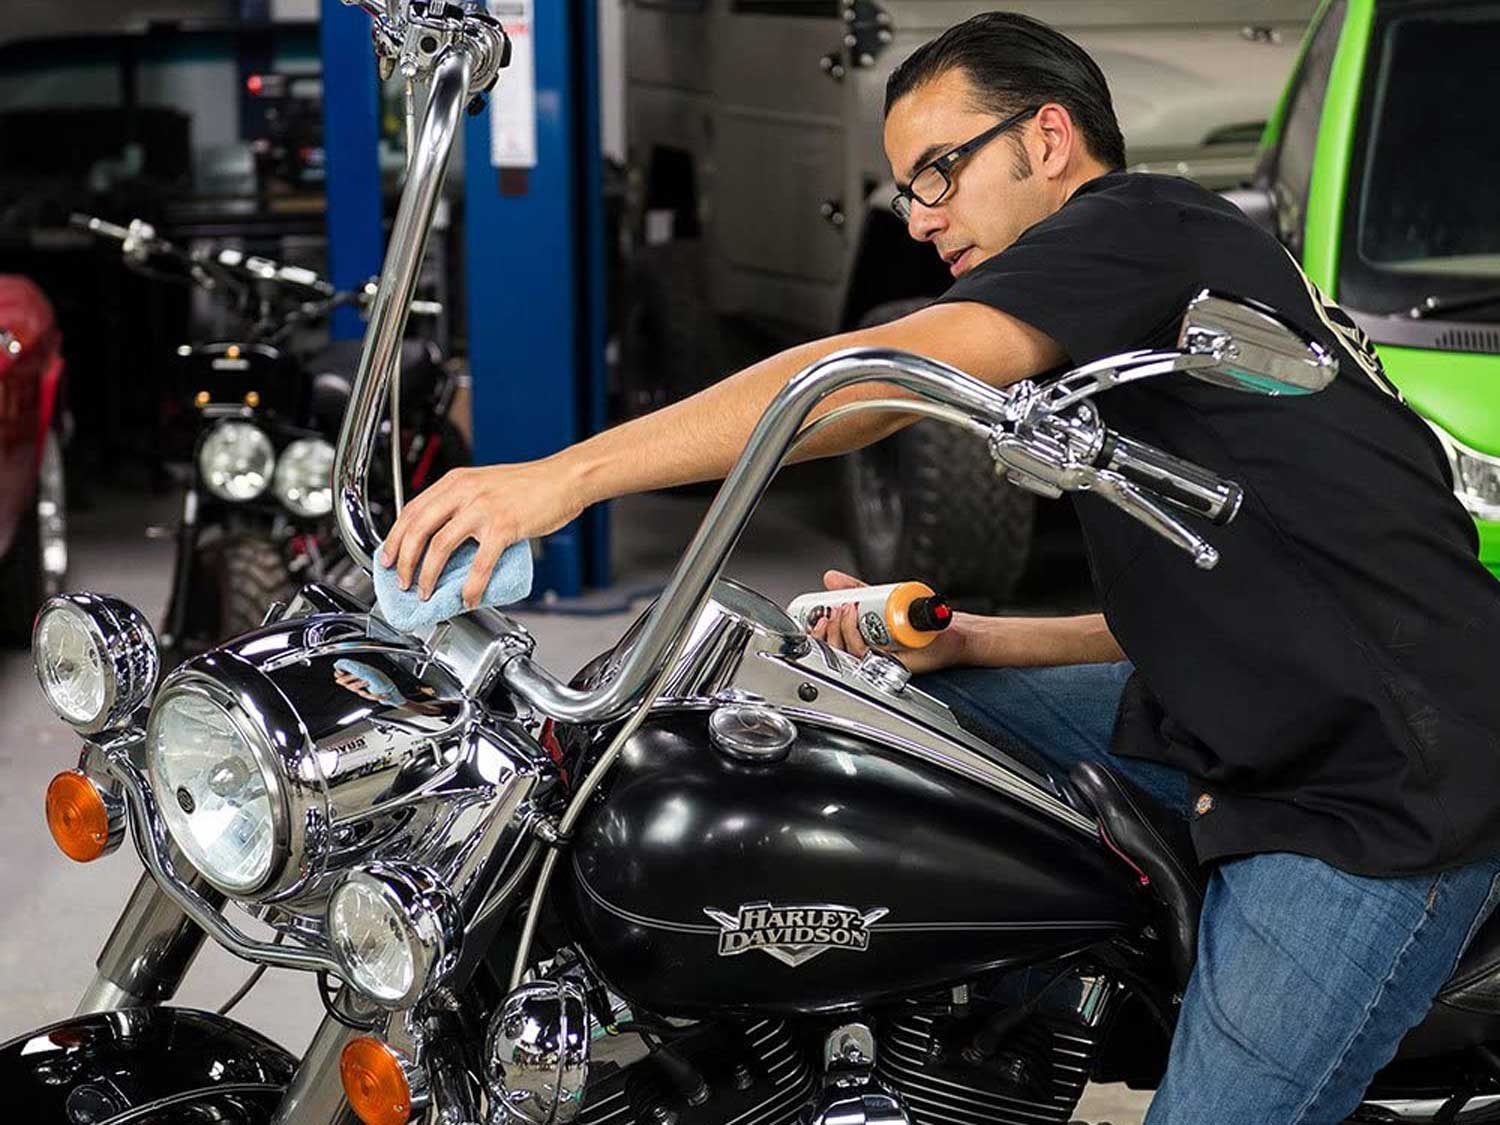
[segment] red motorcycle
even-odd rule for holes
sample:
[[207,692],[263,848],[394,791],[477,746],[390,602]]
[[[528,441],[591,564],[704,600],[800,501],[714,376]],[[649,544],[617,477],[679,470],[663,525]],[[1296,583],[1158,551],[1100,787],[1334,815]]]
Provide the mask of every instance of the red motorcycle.
[[29,642],[33,619],[42,601],[62,590],[68,563],[63,454],[64,409],[61,394],[64,369],[61,334],[50,302],[36,285],[24,277],[0,275],[0,644],[23,645]]

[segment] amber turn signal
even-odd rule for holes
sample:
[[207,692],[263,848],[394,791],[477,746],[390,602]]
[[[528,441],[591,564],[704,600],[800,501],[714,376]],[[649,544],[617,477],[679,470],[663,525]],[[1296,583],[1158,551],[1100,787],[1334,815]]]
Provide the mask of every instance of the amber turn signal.
[[412,1098],[410,1086],[400,1059],[387,1045],[372,1037],[359,1037],[350,1041],[341,1052],[340,1073],[345,1095],[353,1111],[365,1125],[406,1125],[412,1113]]
[[80,771],[65,771],[54,778],[47,788],[45,802],[45,813],[49,830],[60,850],[71,859],[80,862],[91,862],[109,851],[111,829],[109,812],[103,794],[91,779]]

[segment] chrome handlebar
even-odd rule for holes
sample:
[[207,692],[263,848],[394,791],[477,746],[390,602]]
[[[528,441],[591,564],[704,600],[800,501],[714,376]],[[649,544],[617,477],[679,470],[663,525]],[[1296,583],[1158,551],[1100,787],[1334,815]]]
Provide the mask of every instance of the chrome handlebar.
[[[1108,431],[1083,396],[1067,398],[1065,413],[1052,413],[1056,384],[1041,388],[1026,382],[1002,392],[936,360],[888,349],[851,349],[820,359],[792,379],[765,411],[617,674],[604,686],[583,692],[558,682],[524,652],[509,658],[500,677],[510,690],[541,713],[567,723],[597,723],[621,716],[638,702],[658,668],[696,618],[720,570],[813,408],[832,393],[861,382],[889,383],[961,413],[971,427],[989,431],[991,452],[1013,482],[1053,497],[1072,490],[1093,492],[1188,552],[1200,568],[1213,568],[1218,551],[1168,510],[1163,501],[1225,524],[1236,515],[1241,498],[1239,486],[1185,461]],[[1192,355],[1144,353],[1116,359],[1117,376],[1099,387],[1118,385],[1140,368],[1142,378],[1192,365]],[[884,409],[891,405],[884,401],[867,405]]]
[[407,184],[401,198],[376,293],[370,304],[370,316],[350,404],[339,435],[334,470],[337,520],[341,536],[351,556],[368,572],[380,542],[369,506],[367,482],[380,422],[380,409],[399,360],[405,326],[427,240],[470,85],[472,66],[469,51],[460,46],[446,51],[434,68],[425,116],[411,160]]

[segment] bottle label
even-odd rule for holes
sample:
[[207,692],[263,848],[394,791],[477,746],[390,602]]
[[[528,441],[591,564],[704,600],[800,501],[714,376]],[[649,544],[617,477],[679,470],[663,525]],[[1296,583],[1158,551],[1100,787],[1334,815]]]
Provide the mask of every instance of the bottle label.
[[878,646],[884,646],[891,644],[891,638],[884,621],[882,614],[872,611],[867,611],[860,617],[860,631],[867,643]]

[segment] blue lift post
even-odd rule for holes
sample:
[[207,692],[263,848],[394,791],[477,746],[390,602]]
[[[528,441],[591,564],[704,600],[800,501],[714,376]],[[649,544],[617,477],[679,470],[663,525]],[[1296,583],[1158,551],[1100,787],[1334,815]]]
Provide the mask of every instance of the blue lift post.
[[[469,121],[465,141],[466,283],[476,463],[517,462],[548,456],[602,427],[605,420],[605,319],[602,163],[599,129],[596,0],[533,0],[537,142],[534,168],[496,168],[491,162],[491,107]],[[535,593],[571,597],[609,582],[608,512],[603,504],[543,540],[536,567]],[[502,70],[500,84],[513,77]]]
[[[379,162],[379,93],[368,17],[363,10],[332,0],[321,0],[320,38],[323,73],[323,112],[326,167],[326,223],[330,280],[339,290],[352,289],[379,271],[383,257],[382,198]],[[336,311],[330,333],[336,340],[362,337],[364,325],[355,309],[345,308]]]

